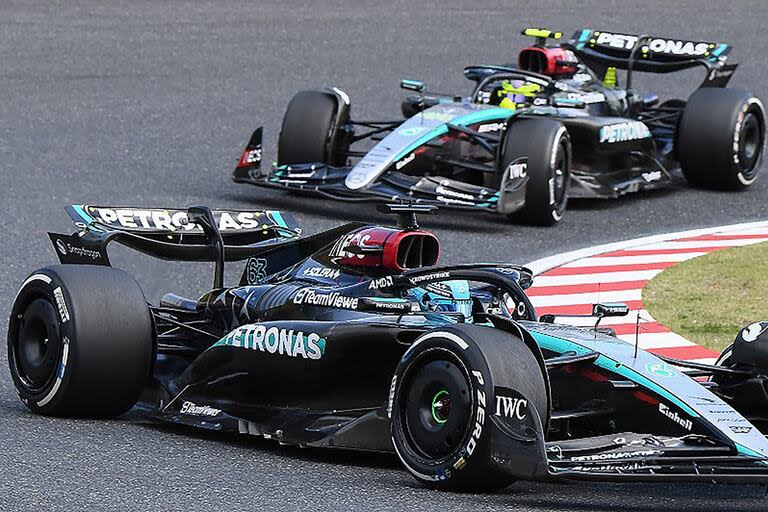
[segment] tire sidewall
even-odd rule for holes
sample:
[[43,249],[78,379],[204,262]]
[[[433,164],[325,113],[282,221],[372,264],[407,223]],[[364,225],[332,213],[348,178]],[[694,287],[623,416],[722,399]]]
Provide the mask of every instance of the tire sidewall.
[[[555,179],[556,163],[559,159],[560,153],[564,153],[565,170],[563,168],[565,184],[562,197],[559,202],[550,203],[550,212],[553,223],[559,222],[563,217],[567,203],[570,184],[571,150],[570,139],[567,131],[565,127],[561,126],[558,130],[550,150],[550,157],[549,174],[548,179]],[[532,197],[526,195],[526,202],[536,200]],[[550,183],[547,183],[548,188]]]
[[[13,305],[8,334],[8,359],[12,377],[22,400],[29,409],[38,414],[83,417],[114,417],[126,412],[135,404],[150,378],[156,350],[153,320],[141,288],[134,278],[120,270],[109,267],[85,265],[53,265],[34,272],[21,286]],[[24,384],[17,371],[14,343],[18,343],[20,322],[19,315],[38,297],[47,300],[58,314],[56,320],[62,346],[56,362],[57,377],[40,391],[32,390]]]
[[[685,108],[679,124],[676,153],[683,173],[691,184],[708,188],[732,190],[742,190],[753,184],[760,174],[760,167],[764,153],[765,123],[765,114],[763,104],[753,95],[740,89],[724,89],[704,88],[694,92]],[[740,161],[740,141],[742,125],[748,113],[754,115],[759,126],[759,142],[752,176],[745,176],[745,169]]]
[[[733,172],[740,185],[745,188],[754,183],[759,175],[763,157],[765,130],[765,121],[762,103],[756,97],[750,97],[742,104],[741,108],[738,112],[732,133],[733,135],[733,147],[731,153],[731,159],[733,162]],[[739,159],[740,142],[739,138],[741,134],[742,126],[746,118],[750,113],[756,117],[759,127],[759,141],[757,149],[758,154],[752,168],[753,173],[751,177],[748,177],[744,174],[746,170]]]
[[[489,423],[491,412],[488,407],[495,402],[493,385],[489,368],[479,348],[471,342],[467,343],[458,332],[447,329],[440,329],[425,334],[412,345],[401,360],[394,374],[391,388],[388,412],[392,423],[392,440],[397,454],[404,466],[418,479],[426,483],[434,483],[454,479],[467,472],[475,460],[482,461],[487,458],[490,447],[491,429]],[[456,361],[460,362],[468,382],[472,399],[467,430],[457,450],[436,462],[429,462],[411,448],[403,433],[402,414],[404,388],[402,383],[407,383],[410,372],[414,370],[413,364],[431,350],[441,350],[449,353]],[[468,348],[464,349],[454,339],[459,337]]]
[[[65,396],[64,392],[70,384],[74,370],[74,363],[77,359],[77,344],[72,342],[77,339],[75,312],[67,289],[55,273],[42,269],[29,276],[19,291],[12,307],[7,344],[9,365],[13,382],[23,403],[34,412],[45,414],[56,409]],[[25,385],[15,369],[15,350],[12,341],[16,338],[20,324],[19,317],[37,297],[49,301],[57,312],[58,328],[62,344],[57,357],[56,377],[39,392],[34,392]]]
[[[278,161],[281,165],[301,164],[319,162],[328,165],[340,165],[345,162],[348,145],[346,134],[341,128],[349,119],[350,107],[335,93],[328,91],[316,91],[310,90],[297,93],[289,103],[284,114],[278,140]],[[312,157],[298,159],[308,161],[292,162],[297,158],[285,156],[287,151],[305,153],[306,149],[296,149],[296,144],[300,145],[307,138],[312,140],[316,147],[312,149],[319,151],[319,141],[316,137],[322,136],[322,155],[317,154]],[[320,127],[317,126],[318,112],[311,110],[320,108],[319,104],[326,102],[333,103],[333,110],[326,109],[320,118],[327,118]],[[307,131],[314,121],[316,129],[323,133],[317,133],[311,129]],[[312,118],[308,122],[306,118],[312,113]]]
[[[562,123],[551,119],[541,118],[516,119],[512,118],[509,122],[504,135],[504,143],[500,151],[499,168],[503,176],[508,166],[523,156],[527,157],[526,178],[523,209],[516,216],[520,216],[523,220],[536,225],[550,225],[561,221],[565,213],[570,185],[570,173],[572,158],[572,151],[568,131]],[[564,165],[564,187],[561,199],[552,200],[556,166],[562,154]],[[525,155],[518,146],[520,142],[514,138],[526,139]],[[515,133],[524,130],[529,133],[523,134]]]
[[348,132],[341,128],[349,122],[350,117],[351,105],[347,103],[340,97],[338,93],[334,93],[332,96],[336,101],[336,109],[333,116],[328,136],[327,155],[329,164],[335,166],[342,166],[346,164],[350,141]]

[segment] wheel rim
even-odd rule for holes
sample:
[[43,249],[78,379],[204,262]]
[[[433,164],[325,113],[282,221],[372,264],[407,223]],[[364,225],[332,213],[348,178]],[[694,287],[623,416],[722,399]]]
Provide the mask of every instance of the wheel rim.
[[61,342],[56,308],[46,299],[39,298],[32,301],[18,320],[19,324],[18,334],[12,341],[13,360],[12,369],[18,376],[24,386],[33,394],[42,391],[54,380],[60,355]]
[[739,146],[738,150],[743,174],[746,179],[750,179],[754,176],[756,166],[760,152],[762,143],[762,139],[760,122],[754,114],[748,113],[743,120],[740,131]]
[[462,365],[447,352],[441,350],[437,353],[425,353],[421,360],[415,361],[401,387],[407,395],[400,412],[406,442],[411,450],[419,456],[431,460],[440,460],[450,456],[462,445],[469,430],[472,406],[470,383]]

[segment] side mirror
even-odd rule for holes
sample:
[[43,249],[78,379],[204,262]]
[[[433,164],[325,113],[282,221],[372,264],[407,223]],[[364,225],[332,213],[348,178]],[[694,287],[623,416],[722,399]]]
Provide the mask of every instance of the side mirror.
[[552,101],[553,106],[557,107],[572,108],[577,108],[581,109],[586,108],[586,104],[583,100],[574,98],[563,97],[553,96]]
[[400,83],[401,88],[404,89],[414,91],[423,94],[426,90],[426,85],[422,81],[416,80],[403,79]]
[[627,316],[629,313],[629,307],[623,303],[599,303],[593,305],[592,316],[599,317],[612,317]]
[[552,324],[555,322],[556,316],[553,314],[545,314],[540,316],[539,321],[539,322],[544,323]]

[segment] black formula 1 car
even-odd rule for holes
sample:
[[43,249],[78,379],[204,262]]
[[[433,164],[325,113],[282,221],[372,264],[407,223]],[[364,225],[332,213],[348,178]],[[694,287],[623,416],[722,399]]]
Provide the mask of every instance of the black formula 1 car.
[[[423,483],[439,489],[470,490],[502,488],[516,479],[563,480],[749,482],[768,484],[768,345],[767,322],[748,326],[715,367],[657,357],[611,335],[609,328],[588,329],[556,324],[550,316],[538,317],[524,291],[533,282],[529,269],[511,264],[438,265],[438,238],[416,226],[415,214],[434,207],[389,205],[385,209],[400,216],[399,228],[352,223],[310,236],[301,236],[291,216],[272,211],[159,210],[78,205],[68,209],[80,230],[73,235],[49,234],[61,264],[37,269],[24,281],[13,303],[8,335],[8,358],[13,381],[24,404],[35,413],[59,416],[116,416],[137,406],[157,419],[208,429],[261,436],[294,445],[396,453],[409,472]],[[214,287],[195,300],[167,293],[157,304],[148,304],[138,283],[129,274],[110,266],[107,246],[113,241],[165,260],[215,261]],[[245,261],[240,283],[226,286],[223,281],[225,261]],[[627,314],[623,304],[594,304],[594,319]],[[694,377],[712,376],[706,383]]]
[[[402,80],[401,87],[419,92],[402,103],[405,120],[363,121],[350,119],[350,97],[338,88],[297,93],[287,107],[278,141],[278,160],[271,169],[261,169],[261,127],[255,131],[232,176],[235,181],[349,201],[406,201],[511,214],[527,223],[550,225],[562,219],[568,197],[611,198],[632,192],[668,186],[679,171],[695,186],[723,189],[743,189],[754,183],[760,169],[765,129],[764,106],[749,92],[725,87],[737,66],[726,61],[731,48],[728,44],[626,35],[586,29],[578,31],[567,44],[548,44],[562,34],[540,29],[523,30],[537,41],[520,52],[518,65],[474,65],[464,69],[465,76],[476,84],[469,96],[429,94],[421,81]],[[639,94],[632,86],[633,71],[665,73],[699,67],[707,73],[703,82],[688,100],[672,99],[661,102],[656,94]],[[616,68],[627,69],[625,87],[618,87]]]

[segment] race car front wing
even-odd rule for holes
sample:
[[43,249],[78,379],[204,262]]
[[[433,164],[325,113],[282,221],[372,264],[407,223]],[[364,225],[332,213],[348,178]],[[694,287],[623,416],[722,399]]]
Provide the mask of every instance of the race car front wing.
[[269,171],[256,168],[238,167],[235,171],[233,177],[234,182],[247,183],[262,187],[289,190],[299,193],[326,197],[336,200],[351,202],[363,202],[378,201],[382,202],[401,201],[419,204],[432,204],[444,207],[495,212],[498,204],[500,192],[495,190],[470,184],[444,177],[416,177],[393,171],[385,173],[375,182],[363,189],[351,190],[345,186],[345,179],[351,167],[333,167],[319,164],[280,165]]
[[754,483],[768,485],[768,458],[738,452],[732,447],[715,442],[704,436],[690,435],[678,438],[654,436],[630,433],[548,443],[546,447],[550,478],[574,480],[632,482],[674,481],[679,482]]

